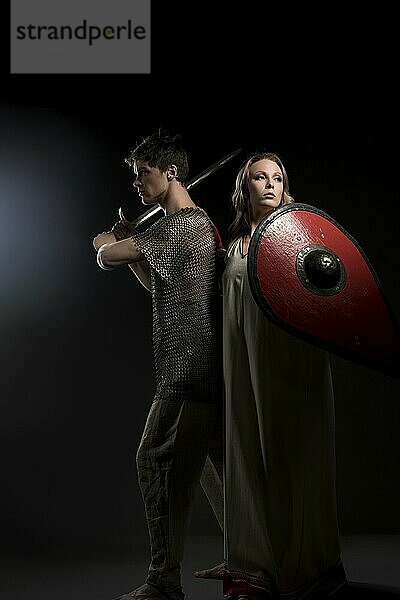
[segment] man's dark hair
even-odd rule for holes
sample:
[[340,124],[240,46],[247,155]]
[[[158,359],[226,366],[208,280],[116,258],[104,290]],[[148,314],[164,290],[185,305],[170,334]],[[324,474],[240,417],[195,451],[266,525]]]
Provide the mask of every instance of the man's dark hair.
[[138,144],[125,161],[132,168],[135,160],[139,160],[147,162],[149,166],[158,168],[164,173],[173,163],[177,168],[177,174],[176,179],[184,185],[188,176],[189,168],[187,155],[180,142],[182,136],[178,135],[172,136],[157,132],[144,138],[142,142]]

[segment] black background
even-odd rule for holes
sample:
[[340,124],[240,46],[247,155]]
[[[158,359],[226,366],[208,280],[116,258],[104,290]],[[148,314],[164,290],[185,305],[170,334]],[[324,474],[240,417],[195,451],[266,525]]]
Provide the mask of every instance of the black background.
[[[396,314],[400,314],[398,263],[399,201],[399,136],[391,45],[373,45],[367,35],[359,44],[341,25],[326,32],[324,21],[295,37],[282,16],[278,25],[265,14],[260,18],[254,10],[230,26],[207,13],[184,15],[159,14],[154,5],[152,29],[152,75],[115,76],[4,75],[0,112],[1,154],[1,328],[2,338],[1,377],[1,543],[3,552],[42,551],[82,547],[104,548],[128,546],[135,535],[145,534],[144,515],[133,461],[153,392],[150,296],[125,269],[106,274],[97,267],[91,239],[116,221],[120,205],[130,218],[142,212],[124,158],[141,138],[159,127],[182,134],[189,156],[192,176],[239,146],[244,153],[193,190],[192,196],[214,219],[226,244],[229,240],[227,228],[232,217],[229,201],[237,168],[248,151],[263,148],[280,154],[288,171],[291,191],[296,200],[325,210],[355,237],[373,264]],[[336,357],[334,363],[337,422],[337,482],[341,533],[400,533],[400,502],[399,381]],[[217,533],[216,524],[202,496],[198,495],[190,531]],[[268,35],[278,27],[278,40]]]

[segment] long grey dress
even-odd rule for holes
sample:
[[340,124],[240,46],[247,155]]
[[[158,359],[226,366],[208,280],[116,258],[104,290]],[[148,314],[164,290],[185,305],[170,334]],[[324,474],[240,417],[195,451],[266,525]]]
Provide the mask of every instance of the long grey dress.
[[263,314],[252,297],[247,276],[246,256],[242,256],[242,241],[237,238],[227,249],[223,285],[224,332],[224,373],[226,390],[225,551],[228,571],[224,583],[224,594],[241,593],[264,597],[271,595],[289,594],[288,598],[302,598],[308,591],[331,592],[346,581],[340,556],[335,479],[335,455],[334,402],[329,355],[274,326]]

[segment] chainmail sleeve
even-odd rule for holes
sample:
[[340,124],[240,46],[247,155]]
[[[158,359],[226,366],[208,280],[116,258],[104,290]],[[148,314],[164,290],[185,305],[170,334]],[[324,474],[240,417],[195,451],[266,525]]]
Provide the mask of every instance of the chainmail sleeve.
[[220,363],[217,339],[217,291],[215,275],[216,240],[212,222],[202,209],[188,207],[163,217],[144,232],[133,234],[132,239],[150,264],[152,288],[153,316],[153,341],[157,389],[155,399],[166,399],[174,401],[193,400],[205,402],[216,402],[221,394],[218,385]]

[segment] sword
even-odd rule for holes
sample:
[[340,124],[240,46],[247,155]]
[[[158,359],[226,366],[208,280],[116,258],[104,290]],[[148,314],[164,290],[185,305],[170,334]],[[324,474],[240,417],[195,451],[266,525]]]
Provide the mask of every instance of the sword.
[[[241,152],[241,147],[220,159],[208,167],[199,174],[190,180],[186,187],[187,191],[194,187],[203,180],[226,164],[229,161]],[[124,216],[122,208],[120,207],[118,212],[120,220],[130,224],[135,227],[143,223],[157,213],[163,209],[159,204],[157,204],[132,221],[128,221]]]

